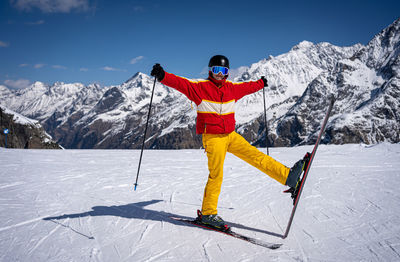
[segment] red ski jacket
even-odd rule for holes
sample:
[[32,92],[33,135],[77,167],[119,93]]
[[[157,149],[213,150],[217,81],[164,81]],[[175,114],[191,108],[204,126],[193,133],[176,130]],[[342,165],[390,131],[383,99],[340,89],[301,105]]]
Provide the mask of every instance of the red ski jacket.
[[165,76],[161,83],[177,90],[185,95],[197,105],[197,114],[196,133],[199,134],[207,133],[214,134],[221,134],[230,133],[235,130],[235,103],[244,96],[255,92],[263,88],[264,84],[263,80],[235,83],[226,80],[218,81],[211,77],[205,80],[195,81],[180,77],[170,73],[165,72]]

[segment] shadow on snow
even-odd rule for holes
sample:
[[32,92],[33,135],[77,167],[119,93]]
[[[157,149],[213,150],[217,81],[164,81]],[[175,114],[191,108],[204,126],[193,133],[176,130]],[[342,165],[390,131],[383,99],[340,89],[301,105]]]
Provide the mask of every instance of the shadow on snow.
[[[49,217],[42,219],[46,221],[51,221],[62,226],[70,229],[76,233],[89,239],[94,239],[94,237],[86,235],[74,229],[69,226],[57,221],[69,218],[95,217],[100,216],[113,216],[131,219],[149,220],[156,221],[164,222],[168,222],[175,225],[181,226],[194,227],[198,228],[197,226],[178,221],[170,218],[172,217],[176,217],[184,219],[193,219],[193,217],[187,217],[174,214],[162,211],[158,211],[147,209],[145,209],[146,206],[165,201],[163,200],[150,200],[152,201],[147,201],[116,206],[117,205],[109,206],[96,206],[92,207],[92,210],[86,212],[71,214],[66,214],[59,216]],[[236,228],[262,233],[277,237],[282,237],[282,235],[277,233],[267,231],[255,228],[248,227],[240,224],[227,222],[231,227]]]

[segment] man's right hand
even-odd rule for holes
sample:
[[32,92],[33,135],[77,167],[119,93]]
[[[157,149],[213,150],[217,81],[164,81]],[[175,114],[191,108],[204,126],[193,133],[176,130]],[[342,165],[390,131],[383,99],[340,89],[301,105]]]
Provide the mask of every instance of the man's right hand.
[[152,76],[156,77],[159,82],[160,82],[164,79],[165,73],[164,69],[159,65],[161,64],[156,63],[153,67],[153,68],[151,72],[151,76]]
[[264,77],[266,76],[262,76],[261,79],[262,79],[264,83],[264,87],[267,87],[268,86],[268,82],[266,78]]

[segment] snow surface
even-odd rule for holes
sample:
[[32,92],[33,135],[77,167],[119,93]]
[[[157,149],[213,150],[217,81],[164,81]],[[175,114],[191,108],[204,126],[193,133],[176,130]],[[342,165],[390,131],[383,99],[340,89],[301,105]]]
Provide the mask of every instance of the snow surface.
[[[150,150],[144,152],[138,189],[133,191],[140,151],[136,150],[24,150],[0,148],[0,261],[400,261],[400,144],[383,144],[374,146],[356,145],[321,145],[315,158],[288,238],[283,240],[279,237],[285,230],[291,209],[291,200],[289,196],[281,193],[284,187],[232,155],[228,154],[225,163],[225,178],[219,205],[219,214],[232,225],[235,231],[272,243],[284,243],[278,250],[271,250],[215,232],[208,231],[172,220],[168,216],[193,217],[201,204],[202,196],[208,173],[206,156],[202,150]],[[312,150],[312,146],[289,148],[271,148],[269,154],[289,167],[306,152]]]

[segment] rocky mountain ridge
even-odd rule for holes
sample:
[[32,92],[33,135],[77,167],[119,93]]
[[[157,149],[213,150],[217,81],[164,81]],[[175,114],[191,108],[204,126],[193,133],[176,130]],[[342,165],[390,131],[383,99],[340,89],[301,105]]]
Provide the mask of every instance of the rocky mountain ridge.
[[[27,118],[0,105],[0,147],[14,148],[37,149],[62,149],[56,142],[52,140],[52,137],[45,132],[43,128],[38,121]],[[9,130],[7,134],[4,133],[5,130]]]
[[[399,50],[400,18],[378,34],[365,46],[358,44],[348,47],[340,47],[327,43],[314,44],[305,40],[295,46],[287,53],[262,60],[248,67],[241,67],[238,74],[230,76],[231,81],[245,81],[259,79],[262,75],[266,76],[270,84],[265,90],[269,134],[268,139],[270,146],[289,146],[312,143],[326,108],[328,97],[333,94],[337,99],[324,141],[326,143],[374,143],[385,141],[396,143],[400,141],[399,75],[400,71]],[[40,121],[48,132],[62,145],[67,148],[140,148],[154,79],[140,72],[119,86],[101,87],[95,84],[87,86],[79,83],[72,84],[56,83],[52,86],[37,82],[24,90],[12,91],[0,85],[0,103],[17,112]],[[157,82],[146,143],[146,148],[201,148],[201,137],[195,134],[196,107],[182,94]],[[263,91],[242,98],[237,104],[236,109],[237,131],[252,143],[259,146],[265,146],[265,124],[263,120]],[[163,66],[168,72],[168,65]]]

